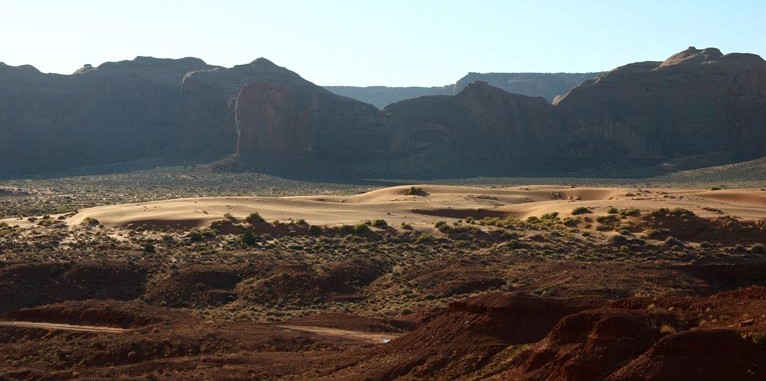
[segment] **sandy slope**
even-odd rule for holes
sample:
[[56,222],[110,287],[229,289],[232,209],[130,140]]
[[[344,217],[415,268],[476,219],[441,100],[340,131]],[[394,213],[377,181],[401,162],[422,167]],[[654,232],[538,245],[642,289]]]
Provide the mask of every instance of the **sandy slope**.
[[609,207],[624,208],[630,207],[648,211],[664,207],[669,208],[680,207],[688,209],[703,217],[729,215],[748,220],[766,218],[766,191],[755,189],[727,190],[716,191],[693,189],[584,188],[546,186],[534,186],[499,188],[486,188],[455,186],[422,185],[427,196],[407,195],[410,186],[389,187],[353,196],[251,197],[224,197],[190,198],[134,204],[105,206],[86,209],[66,220],[70,226],[76,226],[87,218],[94,218],[106,226],[145,225],[180,227],[206,226],[228,214],[241,219],[256,211],[269,221],[278,220],[303,219],[312,224],[325,225],[353,224],[363,220],[384,219],[393,227],[403,222],[416,225],[433,225],[433,221],[468,217],[481,218],[488,216],[514,216],[522,219],[557,211],[562,217],[570,215],[573,209],[580,206],[591,208],[595,215],[606,214]]

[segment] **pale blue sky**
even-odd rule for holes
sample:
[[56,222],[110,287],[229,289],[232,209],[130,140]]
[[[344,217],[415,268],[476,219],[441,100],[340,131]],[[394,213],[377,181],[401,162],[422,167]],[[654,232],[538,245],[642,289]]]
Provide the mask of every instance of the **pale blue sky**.
[[86,63],[97,65],[105,61],[131,59],[138,55],[175,58],[194,55],[212,64],[230,66],[265,57],[300,74],[305,78],[322,85],[441,85],[452,83],[467,72],[571,72],[607,70],[629,62],[662,59],[689,46],[719,48],[724,52],[749,52],[766,56],[766,1],[682,0],[605,1],[437,0],[347,0],[265,1],[141,0],[121,1],[5,0],[0,8],[0,60],[12,65],[31,64],[45,72],[70,73]]

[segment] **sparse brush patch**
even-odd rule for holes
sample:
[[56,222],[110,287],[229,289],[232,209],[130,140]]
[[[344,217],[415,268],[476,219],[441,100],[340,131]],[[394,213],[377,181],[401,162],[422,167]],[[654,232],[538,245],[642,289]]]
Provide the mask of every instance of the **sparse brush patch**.
[[419,196],[424,197],[430,195],[420,187],[411,186],[407,192],[406,191],[405,195]]
[[590,208],[585,207],[576,207],[578,208],[574,208],[571,213],[572,215],[576,215],[589,214],[593,212],[589,209]]
[[265,222],[265,221],[258,212],[254,212],[249,215],[249,216],[245,218],[245,222],[252,225],[261,223]]
[[619,210],[615,207],[610,207],[607,209],[607,213],[610,214],[618,214],[619,212]]
[[562,220],[563,224],[568,227],[575,227],[578,225],[579,221],[579,219],[577,218],[567,217]]
[[372,226],[378,228],[384,228],[388,226],[388,223],[383,219],[377,219],[372,222]]
[[641,212],[640,209],[634,208],[627,208],[620,211],[620,216],[623,218],[640,216]]
[[155,246],[153,243],[149,242],[143,246],[143,251],[146,253],[155,253]]
[[81,223],[80,225],[91,227],[97,226],[101,224],[100,223],[97,219],[89,217],[86,217]]
[[354,233],[358,235],[363,235],[371,233],[372,231],[368,225],[364,223],[361,223],[354,226]]
[[654,218],[679,218],[688,219],[693,217],[697,217],[695,213],[686,209],[676,207],[678,208],[673,209],[663,208],[658,209],[651,212],[650,216]]
[[409,231],[413,230],[413,229],[412,225],[408,224],[404,222],[403,221],[400,225],[400,226],[403,230],[407,230]]
[[551,212],[549,213],[543,214],[540,218],[541,220],[548,221],[554,221],[558,219],[559,213],[557,212]]

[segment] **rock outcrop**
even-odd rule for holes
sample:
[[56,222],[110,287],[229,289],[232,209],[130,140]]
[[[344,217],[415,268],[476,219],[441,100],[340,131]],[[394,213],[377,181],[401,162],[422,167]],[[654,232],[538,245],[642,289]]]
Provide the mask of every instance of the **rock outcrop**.
[[692,47],[661,62],[645,62],[626,65],[578,86],[557,102],[557,109],[570,133],[582,134],[600,146],[600,150],[616,150],[625,156],[659,161],[688,156],[722,153],[734,158],[750,158],[766,155],[766,62],[758,56],[749,54],[724,54],[713,48],[701,50]]
[[471,72],[461,78],[454,84],[430,87],[398,87],[376,86],[361,87],[355,86],[323,86],[328,90],[336,94],[365,102],[382,109],[389,105],[406,100],[425,96],[448,95],[455,95],[459,93],[472,83],[480,81],[508,92],[533,97],[542,97],[551,102],[558,96],[562,96],[574,87],[583,82],[594,78],[603,73],[479,73]]
[[163,156],[174,150],[173,143],[179,134],[176,121],[178,114],[178,83],[188,71],[210,67],[198,59],[169,60],[139,57],[134,60],[102,64],[98,67],[86,66],[70,76],[43,74],[31,67],[0,67],[0,158],[3,164],[0,174],[25,174],[70,168],[132,161]]
[[280,171],[287,162],[304,174],[321,173],[328,169],[338,174],[363,176],[426,177],[497,175],[557,176],[579,174],[621,175],[716,164],[766,156],[766,61],[753,54],[722,54],[716,49],[688,49],[663,61],[628,64],[580,84],[552,104],[543,98],[514,94],[480,81],[466,85],[458,94],[420,97],[391,104],[382,111],[371,105],[334,94],[263,58],[232,68],[213,67],[196,58],[173,60],[139,57],[134,60],[83,67],[71,76],[44,74],[31,67],[0,65],[0,159],[4,163],[0,175],[19,175],[63,169],[153,160],[153,164],[223,161],[238,168]]
[[494,87],[496,87],[511,93],[521,94],[533,97],[542,97],[552,103],[557,96],[562,96],[579,84],[585,81],[590,80],[598,76],[603,73],[592,72],[590,73],[478,73],[472,72],[458,80],[454,87],[455,93],[459,93],[470,84],[479,81],[483,81]]
[[322,88],[309,83],[269,82],[257,81],[244,85],[236,100],[236,119],[238,136],[237,153],[242,158],[288,157],[327,160],[365,159],[382,156],[385,146],[380,138],[380,112],[373,106],[333,94]]

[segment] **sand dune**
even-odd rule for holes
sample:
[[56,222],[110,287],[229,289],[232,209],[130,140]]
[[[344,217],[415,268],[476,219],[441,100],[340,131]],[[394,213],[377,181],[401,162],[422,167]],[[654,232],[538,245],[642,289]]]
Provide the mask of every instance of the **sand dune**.
[[581,188],[546,186],[488,188],[453,186],[420,185],[426,195],[408,195],[411,186],[390,187],[350,196],[252,197],[220,197],[190,198],[134,204],[104,206],[86,209],[67,219],[69,226],[79,225],[87,218],[94,218],[106,226],[147,225],[164,225],[170,227],[208,226],[213,221],[222,219],[226,213],[241,220],[255,211],[269,221],[278,220],[283,221],[303,219],[312,224],[325,225],[351,224],[370,219],[385,219],[392,227],[404,222],[415,225],[432,225],[435,220],[507,215],[523,218],[554,212],[567,217],[575,207],[589,207],[595,215],[606,214],[609,207],[624,208],[636,208],[646,211],[662,208],[686,208],[703,217],[729,215],[748,220],[766,218],[766,191],[751,189],[718,191],[698,190],[618,188]]

